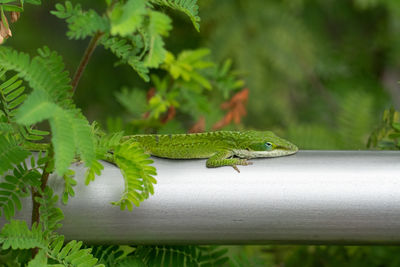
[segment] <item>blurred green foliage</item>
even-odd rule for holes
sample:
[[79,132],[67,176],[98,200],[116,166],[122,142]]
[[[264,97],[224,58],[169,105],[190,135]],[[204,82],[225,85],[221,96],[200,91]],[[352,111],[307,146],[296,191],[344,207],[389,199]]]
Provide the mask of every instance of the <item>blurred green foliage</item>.
[[[370,145],[397,148],[400,129],[395,111],[386,111],[382,128],[378,128],[384,110],[392,105],[400,109],[400,95],[398,82],[400,75],[400,1],[388,0],[353,0],[345,1],[323,0],[250,0],[200,0],[200,33],[196,32],[187,17],[173,12],[173,28],[164,45],[169,51],[163,69],[152,73],[150,84],[146,83],[126,65],[114,67],[115,57],[103,48],[98,46],[81,81],[75,97],[77,104],[90,119],[100,120],[110,130],[115,131],[123,129],[137,132],[149,127],[155,127],[161,132],[185,131],[203,115],[207,118],[207,129],[223,115],[218,106],[229,97],[230,89],[235,90],[246,85],[250,91],[247,109],[248,115],[238,128],[271,129],[290,139],[302,149],[366,149],[367,140],[371,133]],[[399,247],[370,246],[359,247],[329,246],[248,246],[230,248],[231,266],[365,266],[399,266]],[[32,52],[44,45],[63,53],[68,68],[73,73],[89,40],[70,41],[65,37],[66,25],[48,13],[54,8],[54,2],[44,1],[42,6],[30,7],[12,27],[13,35],[6,43],[21,51]],[[186,110],[165,125],[154,125],[159,117],[171,106],[178,107],[184,102],[190,102],[194,97],[193,105],[185,104]],[[101,10],[105,8],[104,1],[79,1],[82,5]],[[211,58],[220,63],[217,67],[202,58],[208,50],[195,50],[203,46],[211,51]],[[196,69],[188,73],[185,64],[189,61],[192,65],[194,60],[198,60],[199,74]],[[209,93],[206,98],[198,91],[207,90],[210,86],[221,87],[216,93]],[[146,104],[147,91],[153,87],[157,88],[156,95]],[[121,22],[115,30],[121,32],[128,31]],[[143,120],[142,114],[149,112],[150,120]],[[233,68],[236,72],[231,75],[224,75]],[[169,67],[168,62],[175,62],[173,69]],[[121,15],[115,14],[117,23]],[[238,74],[245,82],[237,80]],[[190,80],[196,81],[188,86]]]

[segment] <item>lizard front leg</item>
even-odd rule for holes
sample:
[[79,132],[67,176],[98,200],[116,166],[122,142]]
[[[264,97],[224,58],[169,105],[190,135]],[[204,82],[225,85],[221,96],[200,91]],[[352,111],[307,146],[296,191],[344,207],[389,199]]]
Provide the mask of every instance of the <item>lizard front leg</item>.
[[212,156],[206,161],[206,165],[208,168],[212,168],[224,166],[231,166],[238,172],[240,172],[236,165],[251,165],[252,163],[247,161],[246,159],[233,158],[229,158],[235,154],[232,151],[228,150],[221,150]]

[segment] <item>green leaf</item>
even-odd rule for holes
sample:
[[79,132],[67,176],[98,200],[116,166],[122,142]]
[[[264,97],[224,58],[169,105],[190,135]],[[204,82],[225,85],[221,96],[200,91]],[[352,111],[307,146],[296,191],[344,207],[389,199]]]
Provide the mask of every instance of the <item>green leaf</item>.
[[109,27],[108,22],[106,18],[101,16],[95,11],[91,9],[87,11],[83,11],[79,3],[74,6],[68,1],[65,2],[65,7],[61,4],[56,4],[56,9],[50,13],[62,19],[65,19],[68,24],[69,31],[68,29],[67,36],[71,39],[83,39],[88,36],[92,36],[99,32],[104,32],[108,31]]
[[47,186],[44,191],[40,197],[36,197],[35,199],[40,205],[39,212],[40,218],[40,222],[43,227],[43,235],[47,237],[52,236],[53,232],[62,226],[60,222],[64,217],[63,213],[59,207],[57,207],[58,201],[58,195],[55,195],[52,189]]
[[32,226],[32,230],[29,229],[25,221],[19,220],[11,220],[10,223],[4,225],[0,234],[0,242],[2,245],[2,249],[5,250],[11,247],[13,249],[28,249],[37,247],[40,248],[47,248],[47,241],[43,239],[43,233],[40,226],[35,224]]
[[133,209],[133,205],[139,206],[140,202],[149,197],[149,195],[154,193],[153,184],[157,183],[154,177],[156,174],[156,169],[148,164],[154,163],[149,159],[149,155],[145,153],[138,143],[131,142],[127,141],[119,145],[114,152],[114,159],[117,165],[120,169],[125,181],[125,187],[124,192],[120,200],[116,202],[112,202],[113,205],[119,205],[123,211],[126,207],[129,211]]
[[16,139],[15,141],[14,138],[10,136],[8,137],[4,135],[0,135],[0,175],[7,171],[8,170],[13,168],[13,165],[16,165],[20,163],[26,159],[30,154],[30,152],[24,149],[16,143]]
[[24,10],[23,8],[15,5],[9,5],[5,4],[1,6],[4,8],[4,11],[13,12],[13,11],[16,12],[23,12]]
[[164,36],[168,36],[169,32],[172,28],[172,24],[171,26],[172,21],[168,16],[163,13],[156,11],[150,11],[149,14],[149,20],[150,18],[148,29],[151,35],[152,34],[158,34]]
[[191,20],[196,30],[199,31],[200,27],[199,22],[200,22],[200,18],[198,15],[198,9],[197,0],[150,0],[152,3],[160,5],[169,7],[176,10],[180,11],[186,14]]
[[209,55],[210,51],[207,49],[199,49],[195,50],[190,50],[184,51],[179,54],[176,59],[173,54],[168,52],[166,56],[165,62],[162,67],[168,71],[175,80],[180,78],[185,81],[189,81],[194,80],[203,87],[207,89],[211,89],[212,87],[210,83],[206,77],[199,73],[199,70],[209,68],[215,65],[210,61],[205,60],[205,57]]
[[28,263],[27,267],[40,267],[47,266],[47,258],[46,251],[44,249],[40,249],[42,250],[39,250],[35,257]]
[[118,101],[124,108],[128,110],[133,117],[137,117],[137,118],[141,116],[147,111],[146,108],[147,106],[146,93],[142,90],[135,88],[131,90],[127,90],[129,89],[125,87],[119,92],[115,93],[115,95]]
[[47,92],[42,90],[34,90],[27,98],[18,110],[16,114],[16,121],[23,125],[29,125],[37,123],[49,118],[53,116],[54,112],[55,114],[59,108],[56,104],[51,101],[49,96]]
[[52,118],[49,120],[52,132],[52,143],[54,148],[55,164],[57,174],[61,176],[64,174],[69,167],[74,157],[75,151],[75,145],[74,133],[72,128],[73,122],[73,118],[70,113],[58,108],[53,114]]
[[99,176],[100,174],[101,176],[101,172],[104,168],[104,166],[98,161],[94,161],[91,167],[86,170],[85,177],[85,185],[88,185],[90,182],[95,180],[95,175]]
[[126,36],[135,32],[142,23],[144,16],[146,12],[146,1],[142,0],[128,0],[123,4],[119,3],[115,5],[112,12],[110,16],[111,26],[111,34],[114,35]]
[[159,35],[152,35],[150,41],[150,48],[144,62],[146,67],[153,68],[157,68],[160,64],[164,62],[165,58],[167,52],[164,47],[164,42],[161,36]]

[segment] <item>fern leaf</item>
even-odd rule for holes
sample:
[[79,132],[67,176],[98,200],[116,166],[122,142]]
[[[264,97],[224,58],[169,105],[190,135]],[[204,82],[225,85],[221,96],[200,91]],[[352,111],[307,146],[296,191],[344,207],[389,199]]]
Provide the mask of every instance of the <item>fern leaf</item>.
[[133,68],[138,74],[141,78],[147,82],[150,80],[148,75],[149,71],[145,64],[141,61],[139,56],[136,56],[137,52],[137,48],[132,45],[128,44],[126,40],[115,37],[104,36],[101,40],[101,42],[106,49],[108,49],[125,63],[125,62]]
[[34,258],[28,263],[27,267],[39,267],[48,266],[47,264],[47,260],[46,251],[44,249],[40,249]]
[[365,93],[353,92],[349,93],[340,104],[340,111],[338,115],[338,133],[341,138],[341,149],[360,149],[364,148],[374,120],[373,113],[373,102],[371,97]]
[[132,143],[128,141],[123,143],[114,150],[114,159],[119,168],[120,168],[125,181],[125,190],[120,200],[111,204],[115,205],[119,205],[123,211],[126,207],[129,210],[133,210],[133,205],[139,206],[140,202],[149,197],[149,195],[154,193],[153,184],[157,183],[154,177],[156,174],[156,169],[152,166],[148,165],[154,162],[149,159],[149,155],[145,153],[138,143]]
[[128,0],[123,4],[119,4],[121,3],[115,5],[112,12],[110,16],[111,28],[111,34],[114,35],[126,36],[136,31],[138,27],[140,27],[144,18],[146,11],[146,0]]
[[104,168],[104,167],[100,162],[96,160],[97,161],[93,161],[92,166],[87,169],[85,175],[85,185],[89,185],[90,182],[95,180],[95,175],[99,176],[100,174],[101,176],[101,172]]
[[153,68],[157,67],[164,62],[166,55],[167,51],[164,47],[164,42],[161,36],[167,36],[172,27],[171,24],[171,19],[163,13],[155,11],[149,11],[149,23],[148,30],[150,35],[148,39],[148,43],[149,50],[144,62],[146,67]]
[[63,247],[64,237],[59,237],[50,244],[50,254],[51,258],[58,262],[63,264],[63,266],[77,266],[82,267],[80,266],[91,267],[93,266],[98,267],[104,267],[104,264],[95,264],[99,261],[91,254],[91,249],[81,249],[82,245],[82,241],[76,242],[78,241],[73,240],[68,243]]
[[54,113],[58,110],[58,106],[50,100],[50,98],[47,92],[43,90],[34,90],[27,98],[23,105],[19,108],[16,114],[17,122],[24,125],[28,125],[37,123],[49,118],[53,116]]
[[20,163],[26,159],[30,154],[30,152],[24,149],[17,144],[15,139],[11,136],[0,135],[0,175],[1,175],[6,171],[14,167],[12,166]]
[[139,246],[135,251],[134,255],[140,259],[148,266],[200,266],[200,253],[198,249],[194,246]]
[[148,74],[149,72],[149,70],[145,64],[141,61],[140,61],[138,57],[130,57],[127,62],[138,74],[145,82],[148,82],[150,79]]
[[87,11],[83,11],[80,5],[78,4],[74,6],[67,0],[64,7],[62,4],[56,4],[56,10],[50,13],[61,19],[66,19],[69,29],[66,35],[71,39],[83,39],[89,36],[93,36],[97,32],[104,32],[108,30],[109,26],[107,19],[101,16],[91,9]]
[[80,114],[75,116],[72,124],[77,153],[78,153],[83,161],[87,167],[91,167],[93,162],[96,157],[95,146],[95,142],[92,130],[87,120],[83,116],[79,116]]
[[90,246],[92,249],[92,254],[94,257],[98,259],[98,263],[100,264],[104,264],[106,266],[112,266],[116,264],[118,258],[119,259],[123,254],[124,256],[124,251],[119,247],[121,246],[111,245],[102,245],[98,246]]
[[199,246],[198,248],[200,251],[199,261],[201,262],[201,266],[207,266],[214,267],[221,266],[229,260],[227,256],[228,249],[219,247],[220,246]]
[[40,222],[43,227],[44,236],[48,236],[48,234],[56,230],[61,227],[60,221],[63,220],[64,216],[60,208],[56,207],[58,200],[58,196],[54,194],[50,187],[46,187],[44,191],[40,197],[36,197],[35,199],[40,205],[39,212],[40,218]]
[[61,57],[56,52],[50,51],[47,47],[38,50],[39,56],[34,57],[31,62],[29,55],[24,53],[20,53],[8,47],[0,47],[0,64],[4,69],[17,71],[19,76],[28,82],[31,88],[35,90],[41,89],[39,90],[47,91],[51,99],[64,107],[71,107],[71,89],[70,80],[68,72],[64,70],[65,68]]
[[53,114],[52,118],[50,118],[50,124],[53,136],[52,137],[52,142],[54,150],[55,162],[55,166],[57,174],[61,176],[66,172],[74,157],[75,153],[75,144],[74,133],[71,125],[73,125],[73,119],[70,113],[58,108]]
[[197,0],[150,0],[152,3],[163,6],[166,6],[184,13],[190,18],[196,30],[199,32],[200,28],[199,21],[200,23],[200,18],[198,15],[198,9]]
[[151,68],[157,68],[160,64],[164,62],[166,55],[167,52],[164,47],[164,42],[160,35],[155,35],[151,37],[150,44],[150,48],[144,62],[145,66]]
[[74,178],[75,173],[73,170],[69,170],[63,175],[64,181],[64,190],[62,198],[63,205],[68,203],[69,196],[73,197],[74,195],[75,197],[75,192],[73,188],[73,187],[77,185],[77,183],[75,179]]
[[21,164],[14,169],[13,174],[15,175],[9,175],[5,176],[4,181],[0,183],[0,207],[3,211],[3,214],[8,221],[15,215],[15,210],[21,210],[22,206],[20,199],[21,197],[25,197],[29,194],[30,186],[37,186],[41,183],[39,180],[41,176],[39,172],[35,170],[31,170],[27,168],[25,164]]
[[6,134],[12,132],[13,132],[14,129],[13,129],[12,125],[8,123],[0,122],[0,134]]
[[101,39],[101,44],[107,49],[108,49],[119,58],[123,59],[127,59],[131,54],[133,49],[132,45],[128,44],[127,40],[118,38],[119,37],[111,37],[107,35]]
[[7,117],[13,117],[14,113],[15,112],[17,107],[25,100],[26,96],[24,93],[26,87],[22,86],[21,87],[22,81],[23,80],[18,80],[18,75],[14,75],[13,77],[7,80],[2,84],[0,86],[0,102],[2,103],[3,109]]
[[28,249],[37,247],[40,248],[47,248],[47,241],[43,239],[43,234],[40,225],[33,224],[31,231],[28,227],[25,221],[19,220],[11,220],[8,224],[4,225],[0,234],[0,243],[2,243],[2,249],[5,250],[11,247],[13,249]]

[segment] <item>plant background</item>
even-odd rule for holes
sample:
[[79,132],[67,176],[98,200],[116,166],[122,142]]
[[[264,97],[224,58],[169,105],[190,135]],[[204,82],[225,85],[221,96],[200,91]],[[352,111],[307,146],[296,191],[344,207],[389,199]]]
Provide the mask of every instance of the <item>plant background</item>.
[[[271,129],[290,139],[302,149],[365,149],[368,137],[379,124],[384,110],[391,106],[400,107],[400,88],[398,82],[400,75],[400,1],[386,0],[291,0],[279,1],[251,0],[200,0],[201,31],[197,33],[185,15],[172,12],[173,29],[166,41],[166,47],[173,52],[202,47],[210,48],[212,59],[220,63],[230,58],[249,91],[247,114],[240,123],[228,125],[227,129]],[[399,248],[380,246],[236,246],[228,248],[234,266],[367,266],[400,266]],[[140,88],[145,92],[151,88],[127,66],[113,67],[115,57],[99,45],[86,70],[74,98],[90,121],[96,119],[107,129],[117,130],[127,128],[135,116],[117,98],[123,87]],[[12,28],[14,35],[7,41],[7,45],[34,55],[37,48],[45,45],[60,52],[63,56],[68,70],[73,73],[89,40],[68,40],[64,33],[66,29],[65,23],[50,14],[56,1],[43,1],[42,6],[30,6]],[[192,118],[178,116],[172,120],[180,123],[171,123],[170,129],[178,131],[186,130],[197,122]],[[101,1],[78,1],[84,6],[104,11],[105,4]],[[214,100],[221,103],[227,100],[217,94]]]

